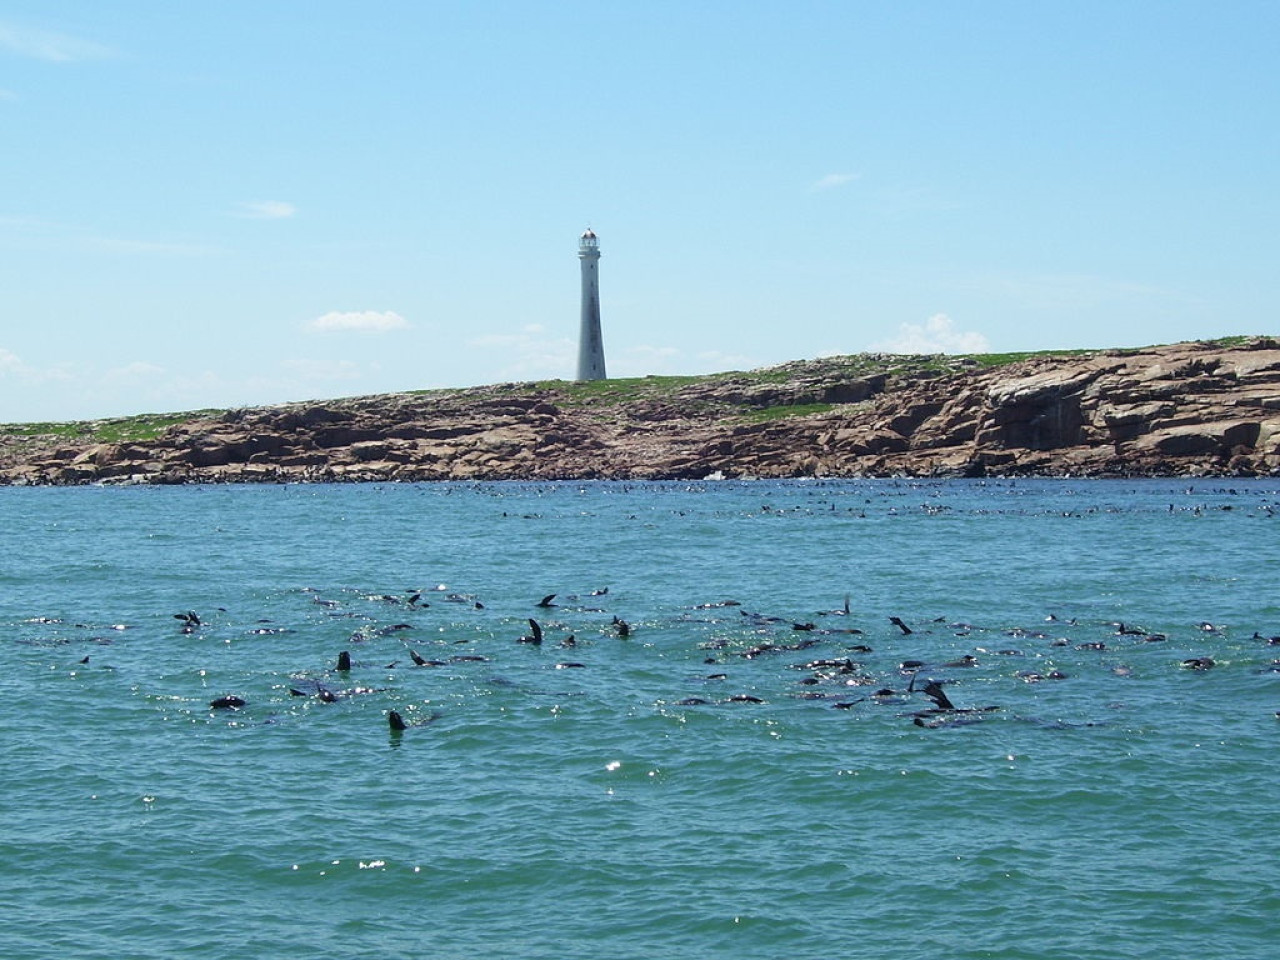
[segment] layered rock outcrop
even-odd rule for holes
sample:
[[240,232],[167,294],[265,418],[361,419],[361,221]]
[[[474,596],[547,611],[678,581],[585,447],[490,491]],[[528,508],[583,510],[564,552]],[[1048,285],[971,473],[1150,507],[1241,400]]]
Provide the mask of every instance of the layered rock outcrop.
[[1037,356],[1000,367],[936,357],[855,356],[796,362],[767,370],[683,380],[653,378],[597,384],[516,384],[231,410],[178,422],[153,439],[118,443],[74,442],[0,427],[0,483],[28,484],[541,479],[697,479],[712,477],[1073,475],[1113,476],[1280,475],[1280,344],[1267,337],[1232,343],[1196,343],[1065,356]]

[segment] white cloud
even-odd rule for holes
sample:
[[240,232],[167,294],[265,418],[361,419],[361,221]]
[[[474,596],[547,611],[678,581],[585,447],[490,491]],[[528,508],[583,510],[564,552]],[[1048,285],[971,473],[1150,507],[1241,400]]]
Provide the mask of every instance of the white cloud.
[[496,375],[503,380],[572,379],[576,368],[577,343],[565,337],[548,338],[543,324],[526,324],[514,333],[485,334],[466,341],[468,347],[484,351],[492,357],[485,367],[496,370]]
[[369,372],[378,370],[376,363],[368,368],[350,360],[327,361],[308,358],[288,358],[281,365],[291,374],[306,384],[321,384],[349,382],[359,380]]
[[981,275],[970,278],[965,286],[989,295],[1015,301],[1029,308],[1091,310],[1110,303],[1145,301],[1186,301],[1186,297],[1177,291],[1099,276],[1067,274],[1042,274],[1038,275]]
[[110,48],[94,42],[54,32],[20,26],[0,21],[0,48],[20,56],[52,62],[72,62],[105,57],[114,54]]
[[659,364],[668,362],[680,356],[681,352],[678,348],[656,346],[645,344],[641,344],[630,347],[627,351],[628,357],[636,361],[646,361]]
[[73,378],[66,368],[56,367],[40,369],[30,366],[16,354],[4,348],[0,348],[0,379],[10,378],[14,380],[29,383],[64,382]]
[[237,204],[237,216],[248,219],[270,220],[291,218],[296,215],[298,209],[292,204],[284,201],[272,200],[262,201],[244,201]]
[[845,185],[860,178],[860,174],[854,173],[832,173],[824,176],[812,184],[811,190],[816,191],[822,191],[837,188]]
[[123,366],[110,369],[103,375],[103,383],[115,385],[140,385],[153,383],[157,380],[167,376],[167,372],[164,368],[142,361],[136,361]]
[[467,341],[467,346],[483,348],[507,348],[523,350],[532,347],[539,342],[539,336],[546,331],[542,324],[529,324],[524,326],[517,333],[503,334],[485,334]]
[[609,355],[606,342],[606,363],[609,374],[616,377],[633,377],[675,375],[685,373],[688,365],[681,350],[673,347],[638,344],[630,346],[623,350],[615,350],[613,356]]
[[697,358],[705,364],[709,370],[716,372],[723,372],[744,369],[752,362],[747,355],[728,353],[721,351],[705,351],[698,354]]
[[111,254],[132,255],[144,255],[205,256],[216,252],[215,248],[201,245],[178,242],[140,240],[109,236],[90,236],[86,235],[77,239],[77,243],[85,249]]
[[392,311],[358,311],[354,312],[329,312],[310,321],[306,324],[307,329],[314,332],[354,331],[380,333],[409,328],[410,324],[404,317]]
[[989,351],[988,339],[980,333],[956,330],[950,317],[940,313],[929,318],[924,325],[905,323],[901,325],[897,338],[870,345],[872,351],[907,354],[961,353],[984,353]]

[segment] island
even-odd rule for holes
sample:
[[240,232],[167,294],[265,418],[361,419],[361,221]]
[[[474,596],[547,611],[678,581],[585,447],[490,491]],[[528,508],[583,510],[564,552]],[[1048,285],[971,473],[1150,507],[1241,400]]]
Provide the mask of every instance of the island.
[[885,477],[1171,477],[1280,475],[1280,343],[1264,335],[1138,348],[973,356],[862,354],[797,361],[747,372],[587,381],[539,381],[67,423],[0,425],[0,485],[529,480],[612,480]]

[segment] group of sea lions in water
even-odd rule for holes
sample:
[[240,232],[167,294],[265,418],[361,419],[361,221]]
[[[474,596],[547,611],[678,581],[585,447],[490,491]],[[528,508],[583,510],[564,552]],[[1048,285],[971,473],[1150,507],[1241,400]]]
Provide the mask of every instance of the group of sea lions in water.
[[[848,639],[865,631],[850,627],[818,627],[816,623],[744,611],[736,600],[697,604],[681,614],[674,623],[714,623],[720,628],[697,646],[713,654],[703,660],[708,664],[750,661],[814,649],[821,644],[840,645],[839,654],[788,665],[808,672],[789,695],[799,699],[828,701],[834,709],[849,710],[863,703],[909,707],[902,715],[924,729],[973,724],[1001,708],[995,705],[958,706],[943,687],[957,683],[956,673],[980,666],[979,657],[972,653],[937,661],[902,659],[888,674],[871,672],[847,654],[873,654],[872,646]],[[486,662],[490,657],[454,654],[445,658],[425,658],[403,635],[414,626],[401,622],[387,627],[363,628],[352,635],[353,643],[398,634],[414,667],[439,667],[462,662]],[[328,703],[356,694],[385,692],[385,688],[358,686],[339,691],[318,680],[311,680],[289,688],[293,696],[312,696]],[[1101,652],[1110,650],[1107,641],[1054,638],[1039,631],[1009,630],[1008,634],[1046,641],[1049,646]],[[687,707],[767,702],[759,693],[740,692],[718,699],[694,696],[664,701],[669,706]],[[385,719],[393,736],[432,722],[441,716],[436,711],[417,716],[388,708]],[[538,649],[553,642],[545,623],[528,616],[527,630],[509,640]],[[1149,644],[1167,641],[1167,636],[1114,622],[1106,627],[1112,636]],[[633,634],[632,624],[615,615],[607,624],[595,623],[591,627],[596,638],[630,639]],[[901,616],[890,616],[887,620],[898,642],[920,643],[922,628],[909,626]],[[1068,673],[1056,668],[1014,671],[1013,676],[1026,683],[1067,679]],[[940,619],[922,629],[925,636],[941,629],[963,638],[983,629]],[[384,594],[373,598],[386,602],[402,603],[420,612],[431,606],[415,591],[406,598]],[[244,697],[229,693],[209,702],[212,710],[238,710],[248,706]],[[1182,668],[1203,673],[1215,667],[1218,661],[1209,655],[1183,658]],[[554,627],[564,633],[553,645],[572,649],[580,643],[567,624],[558,621]],[[192,633],[203,625],[198,613],[191,611],[174,615],[183,622],[182,633]],[[553,617],[553,609],[564,609],[553,592],[530,604]],[[335,670],[345,677],[354,668],[349,650],[338,653]],[[486,605],[467,595],[449,595],[448,599],[483,611]],[[978,650],[1008,658],[1025,656],[1020,649]],[[850,616],[847,596],[843,608],[818,612],[818,616]],[[1255,632],[1251,640],[1280,647],[1280,639]],[[727,681],[729,673],[716,671],[702,678],[705,683]],[[1114,676],[1131,676],[1132,667],[1118,663],[1110,668]],[[587,668],[586,662],[556,662],[555,669]],[[1045,622],[1077,628],[1077,620],[1061,621],[1051,614]],[[848,691],[875,686],[876,690],[850,699]],[[717,611],[710,621],[693,615],[692,611]],[[1280,659],[1259,671],[1280,673]],[[579,607],[569,609],[605,614],[599,607]],[[929,706],[911,708],[918,696],[924,698]],[[1218,633],[1218,628],[1201,623],[1203,633]],[[779,631],[789,632],[793,642],[781,642]],[[737,607],[738,618],[719,612]],[[592,592],[593,598],[605,595],[608,588]],[[908,681],[901,689],[893,677]]]

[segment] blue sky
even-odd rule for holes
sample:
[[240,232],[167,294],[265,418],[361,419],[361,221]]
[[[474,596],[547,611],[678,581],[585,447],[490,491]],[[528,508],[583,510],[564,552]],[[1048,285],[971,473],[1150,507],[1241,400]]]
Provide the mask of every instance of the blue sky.
[[604,341],[611,376],[705,373],[864,350],[969,352],[1135,345],[1275,331],[1280,289],[1280,4],[1272,2],[804,2],[535,2],[54,0],[0,1],[0,422],[86,418],[574,376],[578,316],[577,236],[589,225],[600,235]]

